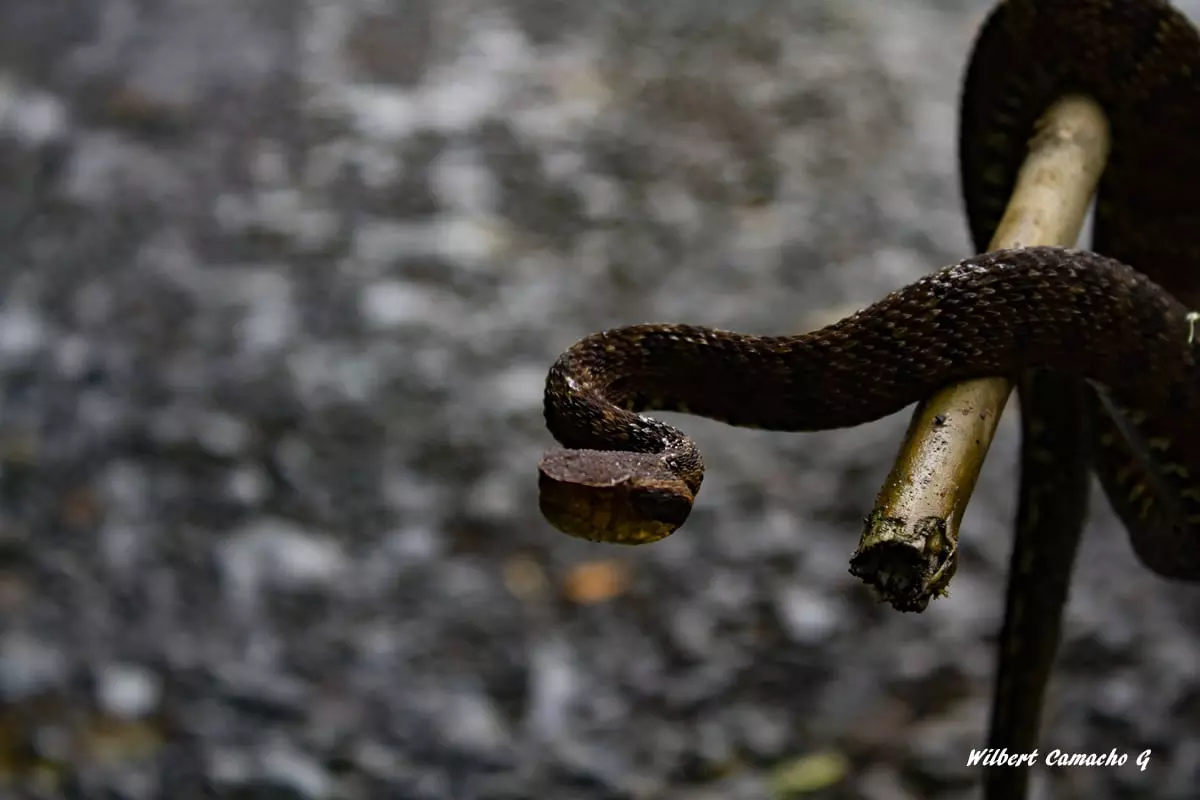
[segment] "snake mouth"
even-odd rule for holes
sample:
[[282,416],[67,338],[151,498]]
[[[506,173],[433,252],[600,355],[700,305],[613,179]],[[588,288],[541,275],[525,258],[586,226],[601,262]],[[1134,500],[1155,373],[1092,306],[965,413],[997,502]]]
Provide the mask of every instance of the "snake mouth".
[[617,451],[593,451],[561,450],[546,454],[539,465],[539,506],[544,517],[559,531],[580,539],[627,545],[645,544],[663,539],[681,526],[690,514],[694,497],[686,483],[663,465],[661,456]]

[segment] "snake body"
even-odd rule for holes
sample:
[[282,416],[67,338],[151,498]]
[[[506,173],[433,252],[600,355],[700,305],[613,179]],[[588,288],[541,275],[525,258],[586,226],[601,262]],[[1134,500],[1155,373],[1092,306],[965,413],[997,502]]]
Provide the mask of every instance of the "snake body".
[[[1101,391],[1148,460],[1143,469],[1149,483],[1163,489],[1161,505],[1149,504],[1159,494],[1144,493],[1137,518],[1145,523],[1152,509],[1170,512],[1150,534],[1133,537],[1139,555],[1155,572],[1180,579],[1200,571],[1200,539],[1191,529],[1200,522],[1200,446],[1200,407],[1194,346],[1189,337],[1189,310],[1146,276],[1121,263],[1091,252],[1038,247],[985,253],[946,268],[829,327],[799,336],[761,337],[689,325],[639,325],[591,335],[573,346],[551,367],[546,386],[545,418],[550,432],[570,450],[548,454],[542,465],[542,504],[549,519],[569,534],[599,540],[636,544],[662,537],[682,524],[704,474],[696,443],[676,428],[636,412],[651,409],[682,411],[739,426],[784,431],[808,431],[853,426],[896,412],[949,383],[984,376],[1017,374],[1034,367],[1087,380]],[[593,493],[609,507],[598,508]],[[605,485],[621,492],[597,492]]]
[[[761,337],[687,325],[641,325],[593,334],[574,345],[553,364],[546,381],[544,411],[548,429],[568,449],[548,453],[539,468],[540,503],[547,520],[568,534],[596,540],[639,544],[664,537],[684,522],[703,477],[703,461],[695,444],[682,431],[638,413],[655,409],[687,412],[742,426],[793,432],[846,427],[891,414],[949,384],[976,377],[1007,376],[1021,381],[1023,426],[1022,490],[990,746],[1029,745],[1035,741],[1043,682],[1057,643],[1058,624],[1087,495],[1084,471],[1090,463],[1127,530],[1137,556],[1151,570],[1170,579],[1200,581],[1200,386],[1189,309],[1200,307],[1200,38],[1188,19],[1160,0],[1009,0],[998,5],[981,28],[964,83],[960,121],[960,170],[969,224],[977,250],[985,249],[1005,208],[1037,119],[1061,95],[1079,92],[1095,99],[1108,117],[1112,145],[1097,193],[1093,251],[1031,248],[986,253],[945,268],[822,330],[795,336]],[[989,774],[988,798],[1024,796],[1024,770]]]

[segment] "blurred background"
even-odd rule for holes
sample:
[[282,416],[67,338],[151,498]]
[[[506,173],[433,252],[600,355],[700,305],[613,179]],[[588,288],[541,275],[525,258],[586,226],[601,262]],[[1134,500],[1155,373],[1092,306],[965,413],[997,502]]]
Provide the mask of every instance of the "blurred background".
[[[552,442],[541,421],[542,380],[556,355],[585,333],[622,324],[668,320],[779,334],[819,326],[970,252],[957,189],[955,135],[958,82],[988,0],[661,0],[307,0],[4,0],[0,5],[0,791],[5,797],[510,799],[971,798],[982,774],[965,757],[984,741],[1015,494],[1015,400],[966,517],[960,567],[949,596],[918,616],[896,614],[847,573],[848,559],[907,422],[908,412],[853,430],[786,436],[671,416],[700,442],[710,468],[695,510],[682,532],[654,546],[626,549],[574,541],[551,530],[537,512],[535,463]],[[1149,767],[1038,771],[1035,798],[1191,798],[1200,772],[1200,589],[1164,584],[1140,566],[1097,490],[1046,716],[1043,750],[1153,752]]]

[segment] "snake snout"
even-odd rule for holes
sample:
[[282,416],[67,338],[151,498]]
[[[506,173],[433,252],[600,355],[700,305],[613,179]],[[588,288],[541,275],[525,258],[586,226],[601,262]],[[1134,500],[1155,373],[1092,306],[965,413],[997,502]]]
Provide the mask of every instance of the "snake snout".
[[671,534],[688,518],[694,497],[687,484],[664,465],[661,456],[620,451],[563,450],[547,453],[539,465],[539,503],[543,516],[557,529],[577,538],[621,544],[643,544],[659,540]]

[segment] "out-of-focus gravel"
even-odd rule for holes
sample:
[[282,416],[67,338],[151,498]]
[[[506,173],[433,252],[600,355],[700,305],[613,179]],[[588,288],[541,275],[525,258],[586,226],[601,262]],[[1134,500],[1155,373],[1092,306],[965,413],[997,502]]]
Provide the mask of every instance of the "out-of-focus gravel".
[[[783,436],[682,419],[706,453],[710,475],[686,529],[656,546],[626,550],[576,542],[553,532],[537,514],[534,464],[552,443],[540,420],[541,381],[555,354],[591,330],[657,319],[782,333],[826,321],[967,252],[953,148],[958,78],[988,1],[775,0],[569,3],[565,0],[8,0],[0,6],[0,680],[0,790],[47,797],[498,798],[768,798],[781,796],[784,771],[802,796],[875,799],[972,797],[980,775],[965,759],[983,740],[1012,511],[1015,425],[1007,418],[967,517],[963,561],[949,599],[916,616],[876,606],[846,564],[908,415],[853,430]],[[1200,768],[1200,591],[1161,583],[1139,566],[1098,493],[1047,717],[1044,750],[1152,752],[1150,767],[1038,771],[1038,798],[1192,798]]]

